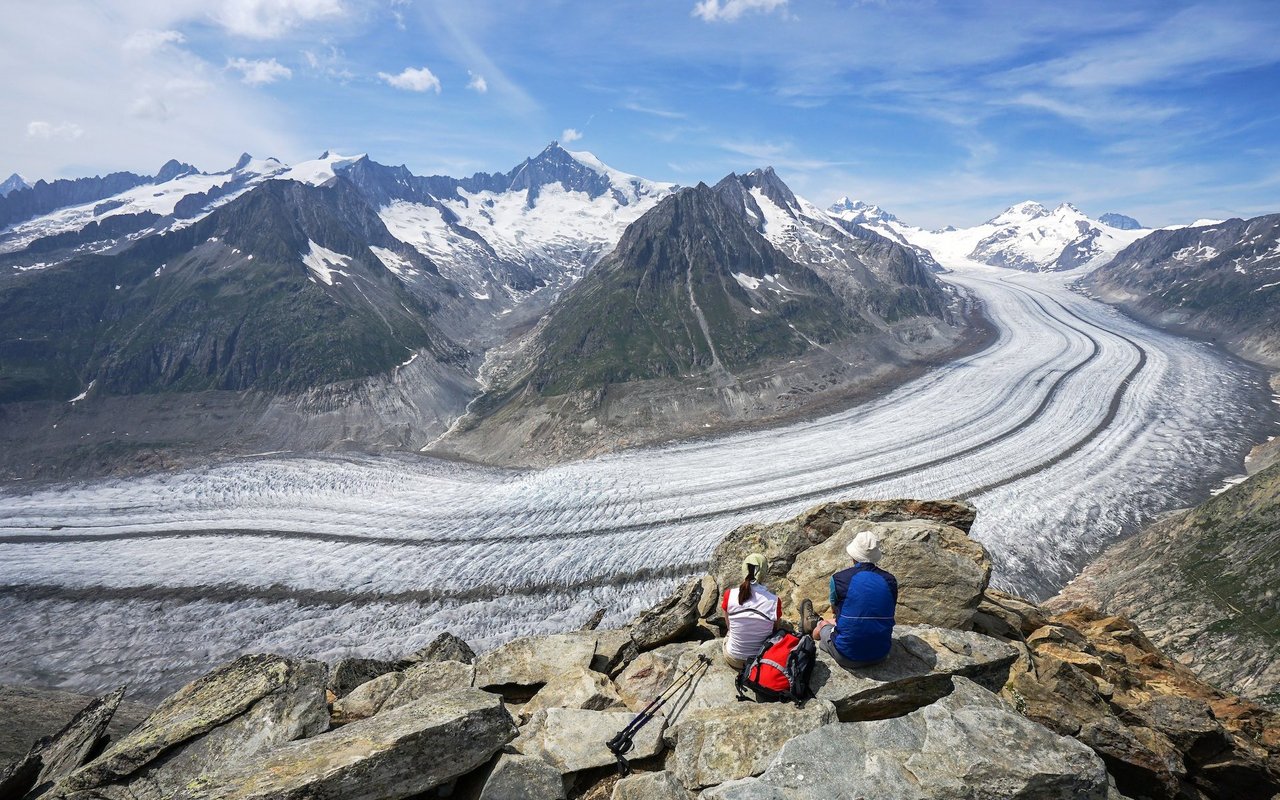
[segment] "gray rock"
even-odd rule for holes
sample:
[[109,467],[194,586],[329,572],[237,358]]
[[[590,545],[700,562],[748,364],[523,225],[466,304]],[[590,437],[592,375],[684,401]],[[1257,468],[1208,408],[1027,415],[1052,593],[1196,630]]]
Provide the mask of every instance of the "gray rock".
[[378,712],[388,698],[392,695],[405,679],[405,674],[401,672],[390,672],[362,684],[343,697],[338,698],[333,704],[331,722],[335,726],[343,725],[372,716]]
[[795,559],[800,553],[834,535],[844,523],[854,519],[879,522],[934,521],[968,532],[974,521],[976,512],[973,506],[958,501],[928,501],[898,499],[878,501],[853,500],[825,503],[814,507],[789,521],[769,524],[750,523],[733,530],[713,551],[710,573],[725,587],[740,582],[741,561],[752,552],[762,552],[768,559],[770,576],[783,576],[790,570]]
[[472,686],[476,669],[472,664],[453,661],[424,661],[403,672],[403,678],[382,704],[379,709],[392,709],[441,693]]
[[365,682],[397,670],[396,662],[375,659],[359,658],[347,658],[339,661],[331,669],[327,688],[338,698],[342,698]]
[[816,697],[833,703],[842,721],[873,720],[901,715],[930,704],[951,693],[953,676],[964,676],[989,689],[997,691],[1003,686],[1019,651],[1011,644],[975,633],[923,626],[897,626],[892,647],[886,660],[876,665],[850,670],[840,666],[820,649],[811,680]]
[[1017,714],[989,691],[963,678],[955,678],[955,690],[948,697],[905,716],[886,720],[828,725],[789,741],[761,777],[724,784],[703,793],[702,797],[717,800],[824,800],[835,798],[890,797],[900,800],[1058,800],[1105,800],[1109,793],[1108,777],[1102,761],[1089,748],[1072,739],[1055,734]]
[[[0,685],[0,756],[0,764],[6,764],[24,757],[39,739],[57,734],[75,716],[96,698],[92,696],[55,690],[48,690],[19,686]],[[154,706],[124,700],[117,708],[108,727],[108,734],[116,741],[132,730],[154,710]]]
[[666,599],[638,615],[628,626],[632,638],[641,652],[669,643],[689,638],[697,626],[703,589],[701,579],[692,579],[682,585]]
[[899,589],[896,619],[901,624],[925,624],[953,628],[968,628],[990,578],[991,564],[984,547],[957,528],[937,523],[912,521],[876,523],[856,520],[846,523],[831,537],[799,554],[786,578],[794,586],[789,593],[783,593],[788,601],[785,605],[794,614],[803,599],[811,599],[818,614],[830,617],[829,582],[833,572],[851,564],[845,549],[860,530],[871,530],[879,537],[884,555],[879,565],[896,575]]
[[512,641],[479,657],[476,663],[475,687],[500,691],[507,697],[519,700],[526,699],[559,673],[574,666],[590,668],[596,649],[596,637],[592,634],[578,634],[523,637]]
[[556,707],[595,710],[622,710],[624,705],[614,685],[607,675],[579,667],[571,667],[553,677],[521,710],[521,715],[527,718],[540,709]]
[[668,763],[685,788],[695,790],[762,773],[787,740],[837,721],[836,710],[830,702],[810,700],[803,709],[791,704],[742,702],[715,708],[696,709],[682,716],[679,723],[667,729],[666,738],[676,742],[674,756]]
[[596,630],[606,614],[606,608],[600,607],[586,620],[580,630],[583,631],[592,631]]
[[219,770],[281,744],[326,730],[330,718],[325,700],[326,666],[321,662],[270,655],[246,655],[194,681],[168,698],[140,726],[96,759],[59,783],[54,792],[55,797],[89,789],[104,797],[119,797],[131,800],[169,800],[179,788],[209,772]]
[[476,654],[466,642],[452,633],[445,632],[440,634],[428,645],[403,659],[403,666],[407,666],[421,662],[442,661],[456,661],[470,664],[475,662]]
[[557,769],[540,758],[513,754],[504,754],[500,758],[483,787],[478,800],[563,800],[566,796],[563,778]]
[[[535,712],[511,746],[522,754],[539,757],[550,763],[565,775],[581,771],[616,764],[616,758],[604,744],[633,720],[634,713],[552,708]],[[634,748],[626,756],[633,761],[658,755],[664,747],[662,735],[666,719],[657,716],[634,735]]]
[[398,800],[432,790],[486,763],[514,734],[514,725],[498,696],[472,689],[462,689],[377,714],[323,735],[287,744],[243,760],[224,772],[189,783],[173,796],[175,800],[315,800],[326,798],[349,800]]
[[698,618],[705,619],[712,617],[717,611],[721,593],[718,582],[714,576],[707,574],[700,579],[702,591],[698,606]]
[[29,792],[34,797],[52,788],[53,784],[85,765],[108,740],[107,728],[123,698],[125,690],[123,686],[113,692],[93,701],[83,709],[58,733],[37,743],[28,755],[26,769],[32,772],[30,783],[20,789],[11,779],[0,778],[0,797],[11,796],[19,797]]
[[637,773],[621,779],[615,784],[610,800],[689,800],[692,796],[681,784],[674,774],[668,771]]
[[658,711],[671,724],[680,721],[687,712],[737,704],[735,682],[737,671],[726,664],[722,656],[722,641],[714,640],[701,643],[680,643],[670,645],[642,654],[614,680],[624,702],[631,711],[638,711],[663,692],[687,670],[697,665],[699,656],[710,659],[710,665],[693,669],[691,679],[685,682]]
[[593,632],[596,642],[596,650],[591,663],[591,669],[604,673],[612,677],[626,667],[640,652],[627,629],[606,629]]

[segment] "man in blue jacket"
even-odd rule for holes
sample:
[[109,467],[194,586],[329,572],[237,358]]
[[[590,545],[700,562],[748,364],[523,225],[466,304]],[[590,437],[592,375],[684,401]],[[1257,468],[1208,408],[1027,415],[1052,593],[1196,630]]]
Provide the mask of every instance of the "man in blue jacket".
[[881,557],[878,540],[873,532],[865,530],[858,533],[846,549],[854,564],[832,576],[830,583],[830,599],[834,622],[815,618],[811,601],[807,600],[801,606],[802,628],[810,631],[820,647],[846,668],[862,667],[877,663],[887,657],[891,647],[898,588],[896,579],[891,573],[876,566]]

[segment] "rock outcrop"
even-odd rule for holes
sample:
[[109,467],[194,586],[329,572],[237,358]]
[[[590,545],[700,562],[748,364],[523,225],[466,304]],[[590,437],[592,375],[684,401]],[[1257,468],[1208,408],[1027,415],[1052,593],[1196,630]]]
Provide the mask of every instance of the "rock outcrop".
[[[1054,615],[1032,603],[985,587],[991,564],[983,548],[963,532],[973,520],[972,508],[955,502],[879,501],[823,504],[788,522],[739,527],[717,551],[711,574],[690,579],[624,628],[521,638],[476,657],[465,643],[447,635],[410,656],[373,665],[343,661],[333,674],[321,663],[267,655],[247,656],[212,672],[165,700],[141,726],[98,756],[95,748],[115,696],[87,709],[55,739],[44,741],[0,778],[0,800],[216,800],[393,800],[430,797],[577,800],[800,800],[845,797],[944,798],[1067,798],[1183,800],[1271,797],[1280,791],[1280,720],[1269,710],[1210,687],[1161,652],[1131,623],[1084,608]],[[865,526],[880,532],[887,566],[897,573],[903,591],[890,655],[878,665],[845,670],[820,651],[804,705],[739,701],[734,670],[724,662],[715,600],[747,551],[764,551],[791,607],[810,591],[825,596],[825,576],[845,565],[844,542]],[[654,713],[625,751],[633,776],[615,776],[619,759],[606,743],[645,709]]]
[[1046,605],[1058,610],[1086,604],[1134,620],[1153,641],[1207,681],[1275,708],[1280,708],[1280,572],[1274,566],[1280,555],[1280,467],[1277,463],[1193,509],[1167,515],[1134,536],[1113,545],[1083,571],[1081,575]]

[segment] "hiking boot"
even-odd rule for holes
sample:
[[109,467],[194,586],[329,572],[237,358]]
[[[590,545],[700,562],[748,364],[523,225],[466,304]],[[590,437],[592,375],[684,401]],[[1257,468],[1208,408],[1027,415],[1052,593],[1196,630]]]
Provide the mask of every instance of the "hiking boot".
[[803,632],[812,636],[815,629],[820,619],[814,612],[813,604],[810,599],[805,599],[800,606],[800,626]]

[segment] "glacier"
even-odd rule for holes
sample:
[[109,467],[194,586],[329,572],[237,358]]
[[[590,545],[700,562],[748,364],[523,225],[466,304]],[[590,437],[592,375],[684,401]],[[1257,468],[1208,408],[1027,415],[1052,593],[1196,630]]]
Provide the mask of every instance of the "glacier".
[[405,455],[272,453],[171,473],[53,485],[9,484],[0,496],[0,681],[96,691],[127,682],[137,695],[156,697],[238,653],[270,650],[323,658],[403,655],[449,629],[484,649],[521,634],[576,628],[600,606],[608,611],[604,625],[619,624],[704,568],[707,555],[724,534],[742,522],[782,520],[826,499],[908,497],[967,497],[981,510],[972,534],[993,553],[996,586],[1038,598],[1053,592],[1104,546],[1159,513],[1196,501],[1239,468],[1250,441],[1274,432],[1275,411],[1255,370],[1209,346],[1150,328],[1068,288],[1078,273],[1021,273],[976,264],[957,253],[946,260],[947,280],[978,297],[998,331],[994,344],[852,409],[784,426],[625,452],[535,471],[499,469]]

